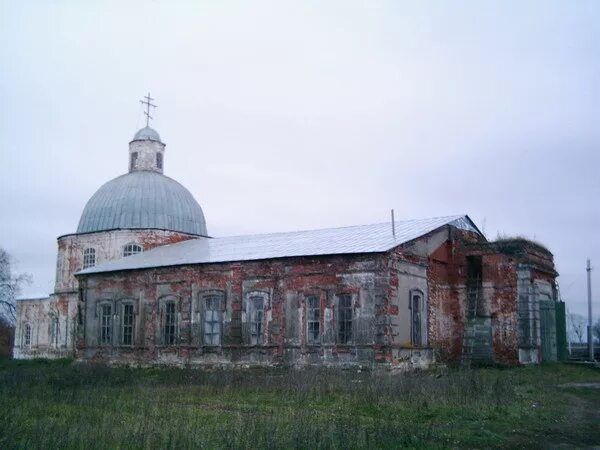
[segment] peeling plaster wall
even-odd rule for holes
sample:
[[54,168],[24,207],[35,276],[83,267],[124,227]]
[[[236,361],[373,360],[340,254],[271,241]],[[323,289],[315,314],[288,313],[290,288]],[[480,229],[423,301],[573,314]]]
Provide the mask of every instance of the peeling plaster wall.
[[[72,356],[73,342],[75,327],[76,303],[63,296],[53,296],[43,299],[17,300],[17,318],[13,356],[18,359],[43,358],[56,358]],[[31,337],[29,346],[25,341],[25,329],[28,324],[31,328]]]
[[[419,288],[426,292],[425,268],[396,258],[391,262],[388,254],[371,254],[321,257],[307,257],[237,263],[184,266],[81,276],[85,325],[81,329],[81,343],[76,354],[83,359],[98,359],[127,364],[264,365],[282,365],[299,366],[317,364],[336,366],[360,365],[369,366],[382,363],[387,367],[425,367],[432,362],[431,350],[424,347],[417,349],[402,344],[406,339],[406,295],[411,288]],[[120,318],[115,316],[113,327],[115,331],[111,345],[99,345],[99,305],[105,302],[118,311],[123,300],[135,302],[135,345],[127,347],[119,345]],[[222,292],[225,296],[221,345],[211,347],[203,342],[202,297],[207,292]],[[165,299],[175,299],[177,306],[177,344],[168,346],[160,345],[160,303]],[[251,295],[265,295],[262,345],[250,345],[250,305],[248,299]],[[339,297],[342,293],[350,296],[352,308],[352,338],[349,344],[338,343],[338,323]],[[316,295],[320,301],[320,343],[310,344],[307,338],[307,297]],[[390,273],[395,273],[396,289],[390,298]]]
[[[72,356],[74,351],[75,335],[77,324],[78,286],[74,273],[83,267],[83,253],[86,248],[94,248],[96,252],[96,264],[123,257],[123,246],[134,243],[142,246],[144,250],[198,237],[188,234],[163,230],[127,230],[123,229],[92,233],[66,235],[58,238],[58,247],[55,292],[45,299],[36,299],[22,300],[18,302],[14,349],[14,358],[46,357],[48,358]],[[24,346],[21,337],[26,323],[31,324],[35,337],[29,346]],[[58,330],[54,331],[53,317],[58,317]],[[52,334],[58,333],[58,341],[50,342]]]
[[[130,172],[136,170],[145,170],[154,171],[162,174],[164,170],[164,154],[165,144],[156,141],[146,140],[136,140],[129,143],[130,167]],[[157,167],[157,154],[161,154],[163,161],[163,167]],[[132,153],[136,153],[135,163],[132,167]]]
[[[512,365],[541,362],[539,306],[540,299],[547,298],[556,300],[554,263],[548,251],[520,242],[509,248],[493,243],[478,243],[472,233],[453,229],[447,240],[428,256],[429,304],[429,324],[430,344],[437,349],[440,360],[457,361],[464,357],[465,336],[469,327],[475,327],[478,333],[488,333],[492,337],[487,342],[488,350],[479,348],[481,358],[494,362]],[[479,306],[476,317],[469,323],[467,305],[467,256],[481,256],[482,281],[478,298]],[[433,235],[427,241],[440,243]]]
[[198,237],[196,236],[174,231],[139,229],[140,230],[121,229],[99,232],[67,235],[58,238],[57,271],[55,292],[72,291],[77,291],[77,282],[73,274],[83,268],[83,253],[86,248],[94,248],[96,252],[96,265],[123,257],[123,247],[127,244],[139,244],[145,251],[158,246],[170,244]]

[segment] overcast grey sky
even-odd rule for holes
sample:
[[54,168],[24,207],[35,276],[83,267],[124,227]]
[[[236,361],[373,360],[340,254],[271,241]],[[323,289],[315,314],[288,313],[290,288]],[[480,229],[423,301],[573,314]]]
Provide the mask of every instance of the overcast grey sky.
[[598,269],[594,272],[595,300],[600,292],[600,1],[427,2],[377,1],[96,1],[0,1],[0,185],[2,196],[0,242],[18,261],[17,270],[33,273],[35,283],[24,292],[29,295],[49,293],[53,287],[57,236],[74,232],[85,203],[101,184],[127,171],[128,142],[143,123],[139,99],[150,90],[158,105],[153,125],[166,143],[165,173],[188,187],[204,209],[210,235],[218,236],[385,222],[392,207],[400,219],[467,213],[488,236],[520,234],[543,242],[554,252],[562,294],[570,309],[585,314],[585,259],[590,256]]

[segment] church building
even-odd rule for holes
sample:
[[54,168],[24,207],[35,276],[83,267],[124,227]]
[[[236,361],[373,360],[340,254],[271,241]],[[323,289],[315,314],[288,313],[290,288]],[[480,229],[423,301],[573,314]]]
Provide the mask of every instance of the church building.
[[277,365],[300,367],[310,365],[400,368],[427,367],[435,362],[525,364],[558,359],[565,305],[557,300],[556,276],[552,253],[540,244],[521,239],[489,242],[467,215],[398,221],[328,229],[228,237],[210,237],[201,207],[185,187],[163,174],[165,146],[157,132],[148,126],[138,131],[129,144],[129,171],[101,186],[85,206],[76,232],[58,237],[55,290],[48,298],[18,300],[14,354],[15,358],[64,357],[126,365],[268,366]]

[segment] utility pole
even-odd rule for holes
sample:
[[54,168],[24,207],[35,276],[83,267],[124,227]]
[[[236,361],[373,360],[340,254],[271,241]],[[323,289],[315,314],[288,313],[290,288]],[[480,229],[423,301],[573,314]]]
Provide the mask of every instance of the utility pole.
[[588,323],[587,332],[588,341],[589,357],[590,361],[594,362],[594,349],[592,327],[592,302],[591,279],[591,264],[590,259],[587,259],[587,269],[586,267],[587,275],[587,283],[588,305]]

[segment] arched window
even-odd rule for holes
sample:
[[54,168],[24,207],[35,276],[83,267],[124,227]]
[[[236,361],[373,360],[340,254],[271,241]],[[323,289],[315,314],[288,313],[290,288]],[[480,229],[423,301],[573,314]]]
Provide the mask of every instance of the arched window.
[[30,347],[31,345],[31,327],[29,324],[25,324],[24,326],[22,339],[24,348],[25,347]]
[[338,296],[337,327],[337,342],[341,344],[351,344],[353,337],[353,313],[352,296],[349,294],[342,294]]
[[112,305],[107,303],[101,305],[100,310],[100,344],[104,345],[108,345],[112,343],[112,333],[113,329],[112,324]]
[[309,344],[318,344],[320,341],[320,300],[319,296],[315,295],[311,295],[307,297],[306,307],[307,309],[307,318],[306,322],[307,326],[307,340]]
[[130,170],[134,170],[135,168],[138,156],[138,153],[136,152],[132,152],[130,156]]
[[133,243],[129,243],[124,246],[123,251],[123,256],[125,257],[129,256],[143,252],[143,248],[139,245]]
[[168,298],[160,301],[160,314],[159,321],[160,319],[161,342],[162,345],[175,345],[177,342],[177,325],[178,313],[176,300],[172,298]]
[[423,299],[423,295],[420,291],[414,290],[410,293],[409,307],[411,310],[411,341],[414,346],[423,346],[422,335],[422,321]]
[[156,164],[158,169],[162,169],[163,167],[163,157],[162,153],[157,153],[156,158]]
[[204,303],[204,322],[203,326],[204,334],[204,344],[216,346],[221,344],[222,324],[222,317],[224,306],[224,297],[223,293],[217,292],[213,292],[204,295],[202,299]]
[[83,259],[83,269],[84,269],[95,266],[96,262],[96,256],[95,249],[93,248],[88,248],[84,250]]
[[123,302],[121,306],[121,345],[128,346],[133,345],[134,327],[134,306],[132,302]]
[[246,307],[249,326],[249,341],[250,345],[263,345],[265,342],[265,325],[264,321],[265,317],[265,309],[268,309],[269,305],[269,294],[266,292],[258,291],[254,291],[246,294]]

